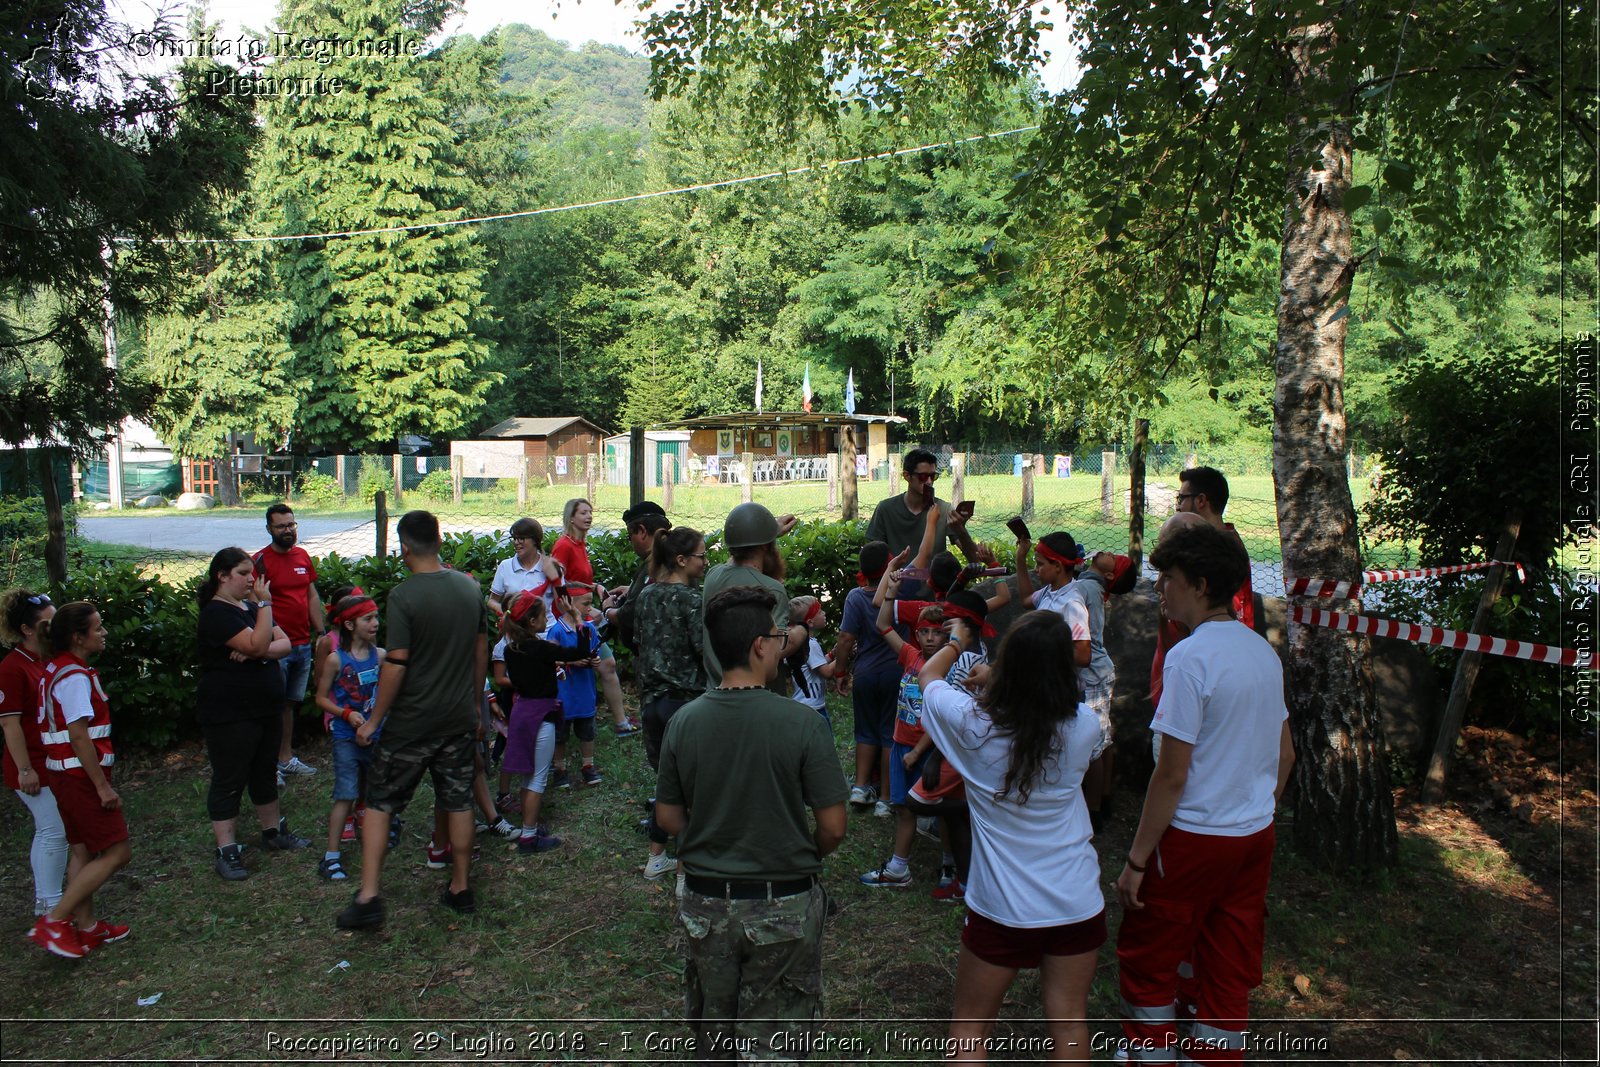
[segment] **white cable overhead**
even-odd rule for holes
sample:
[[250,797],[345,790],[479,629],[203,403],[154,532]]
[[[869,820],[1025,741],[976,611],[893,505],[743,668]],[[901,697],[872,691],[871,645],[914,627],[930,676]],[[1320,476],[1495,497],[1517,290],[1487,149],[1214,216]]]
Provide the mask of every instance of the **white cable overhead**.
[[352,230],[272,236],[245,236],[225,238],[160,238],[156,243],[186,244],[266,243],[318,239],[332,239],[391,233],[410,232],[477,224],[635,202],[655,198],[702,191],[804,174],[812,171],[887,159],[985,140],[1010,136],[1040,129],[1038,124],[981,134],[955,140],[928,144],[789,169],[619,197],[479,217]]

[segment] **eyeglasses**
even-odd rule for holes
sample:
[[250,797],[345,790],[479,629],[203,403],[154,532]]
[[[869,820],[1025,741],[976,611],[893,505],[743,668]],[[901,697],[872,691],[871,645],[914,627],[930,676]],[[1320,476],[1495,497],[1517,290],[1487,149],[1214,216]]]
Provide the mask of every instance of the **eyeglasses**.
[[789,636],[787,632],[782,632],[778,633],[761,634],[761,639],[771,639],[780,641],[780,647],[786,647]]
[[1190,493],[1183,493],[1181,492],[1175,495],[1175,500],[1179,502],[1189,499],[1192,499],[1202,494],[1192,492]]
[[704,560],[708,558],[708,553],[704,552],[700,553],[694,553],[688,554],[688,558],[694,558]]
[[297,522],[289,522],[285,524],[277,524],[269,525],[270,532],[286,532],[297,528]]
[[24,601],[33,606],[40,607],[52,604],[52,601],[48,595],[42,594],[34,594],[26,597]]
[[938,472],[921,473],[923,472],[913,472],[909,477],[914,480],[922,480],[931,483],[937,480],[938,476]]
[[518,535],[512,535],[510,539],[513,543],[520,542],[525,542],[533,540],[531,535],[524,536]]

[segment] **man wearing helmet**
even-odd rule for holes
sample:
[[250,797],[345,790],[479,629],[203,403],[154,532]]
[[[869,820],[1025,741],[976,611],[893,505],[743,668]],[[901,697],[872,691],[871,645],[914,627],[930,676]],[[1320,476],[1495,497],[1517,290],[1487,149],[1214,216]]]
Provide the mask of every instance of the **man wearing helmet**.
[[[805,626],[789,624],[789,596],[784,586],[785,564],[776,544],[778,538],[793,529],[798,520],[792,514],[776,517],[765,507],[754,502],[740,504],[730,511],[723,529],[723,543],[730,553],[729,560],[711,569],[705,577],[702,592],[703,603],[709,603],[719,593],[729,588],[748,586],[766,589],[776,596],[772,616],[776,628],[788,631],[787,642],[800,642],[808,639]],[[714,689],[722,680],[721,665],[711,651],[712,646],[702,618],[704,658],[709,686]],[[771,687],[786,693],[776,682]]]

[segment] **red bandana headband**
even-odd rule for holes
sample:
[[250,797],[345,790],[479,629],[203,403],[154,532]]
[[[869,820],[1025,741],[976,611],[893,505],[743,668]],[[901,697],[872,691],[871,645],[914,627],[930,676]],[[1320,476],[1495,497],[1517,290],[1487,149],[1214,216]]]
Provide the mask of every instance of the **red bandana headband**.
[[820,600],[815,602],[807,612],[802,622],[809,630],[812,620],[822,613],[823,609]]
[[352,596],[363,596],[362,600],[338,612],[332,620],[336,627],[370,613],[375,613],[378,609],[375,601],[367,597],[360,589],[352,590]]
[[975,624],[979,627],[981,635],[985,637],[994,637],[996,632],[992,625],[985,619],[969,609],[947,602],[943,603],[945,618],[959,618],[967,620]]
[[535,603],[542,603],[542,597],[537,591],[527,590],[521,593],[513,603],[509,611],[512,621],[520,624],[526,619]]
[[1063,567],[1071,569],[1079,566],[1084,562],[1082,558],[1071,558],[1065,557],[1052,550],[1041,541],[1034,546],[1038,555]]
[[875,576],[870,576],[859,569],[856,573],[856,579],[859,586],[871,588],[875,587],[882,577],[883,571],[880,570]]

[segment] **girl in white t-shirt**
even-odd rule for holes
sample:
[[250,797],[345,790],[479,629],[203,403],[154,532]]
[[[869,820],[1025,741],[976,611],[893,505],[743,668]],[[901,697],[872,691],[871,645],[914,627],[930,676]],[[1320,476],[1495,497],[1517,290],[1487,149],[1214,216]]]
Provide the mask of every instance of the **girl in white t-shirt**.
[[956,1060],[985,1062],[984,1042],[1019,969],[1039,967],[1043,1007],[1057,1051],[1087,1050],[1087,999],[1100,945],[1106,940],[1104,900],[1080,783],[1102,731],[1096,715],[1078,701],[1071,631],[1059,614],[1039,609],[1019,617],[1001,641],[980,700],[944,681],[960,650],[952,643],[934,654],[920,671],[924,726],[943,755],[965,779],[974,841],[950,1032]]

